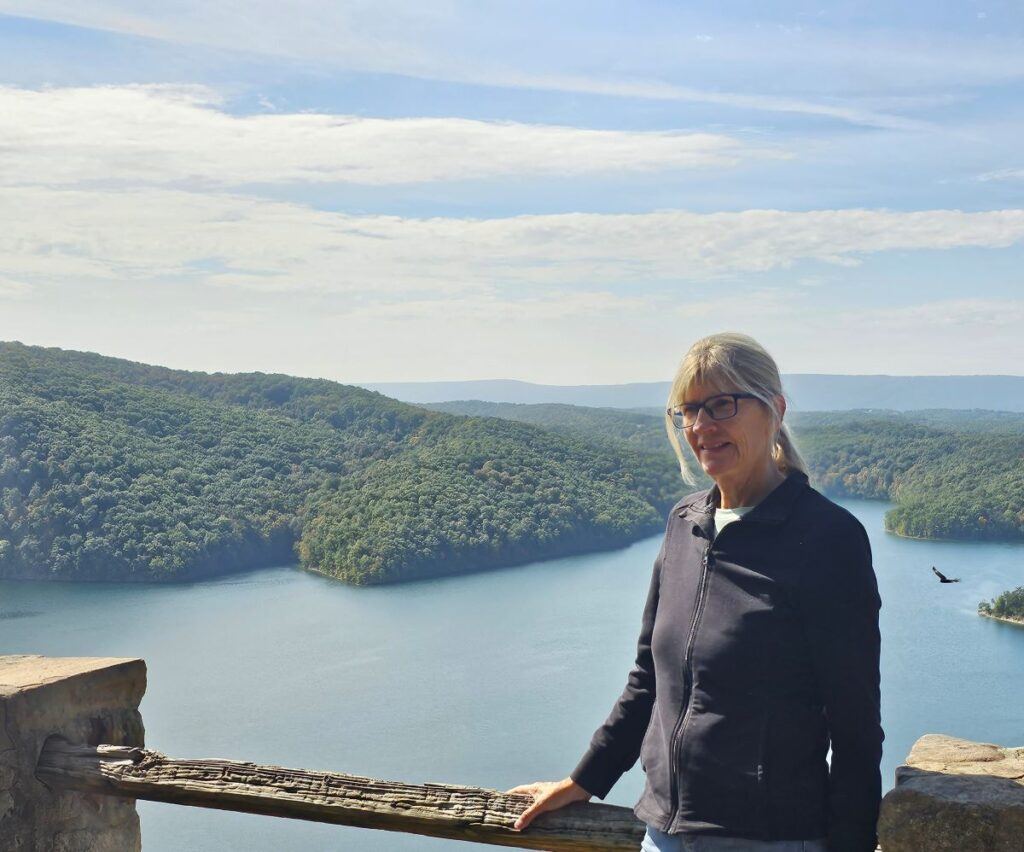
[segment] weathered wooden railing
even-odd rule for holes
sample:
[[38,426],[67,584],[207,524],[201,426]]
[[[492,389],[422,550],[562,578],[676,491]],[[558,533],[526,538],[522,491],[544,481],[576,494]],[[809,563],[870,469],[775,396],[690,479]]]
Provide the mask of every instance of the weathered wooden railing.
[[112,745],[82,746],[55,735],[46,740],[37,765],[36,777],[51,788],[316,821],[553,852],[636,852],[645,829],[628,808],[581,802],[538,816],[524,832],[512,829],[516,818],[533,801],[530,797],[474,787],[434,783],[414,785],[340,773],[314,771],[215,759],[176,759],[144,748]]

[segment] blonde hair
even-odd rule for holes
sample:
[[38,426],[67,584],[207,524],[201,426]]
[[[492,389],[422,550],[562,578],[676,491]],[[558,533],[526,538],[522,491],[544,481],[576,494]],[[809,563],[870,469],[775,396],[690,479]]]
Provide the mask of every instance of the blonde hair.
[[[780,419],[772,397],[783,394],[780,372],[772,356],[752,337],[738,332],[722,332],[699,339],[690,348],[684,357],[671,384],[667,402],[668,408],[682,404],[689,387],[696,382],[753,394],[766,405],[770,413],[776,437],[772,450],[772,457],[781,472],[787,473],[795,469],[807,474],[807,465],[797,448],[790,430]],[[678,459],[682,478],[689,485],[694,486],[699,484],[684,454],[671,416],[666,412],[665,422],[669,440]]]

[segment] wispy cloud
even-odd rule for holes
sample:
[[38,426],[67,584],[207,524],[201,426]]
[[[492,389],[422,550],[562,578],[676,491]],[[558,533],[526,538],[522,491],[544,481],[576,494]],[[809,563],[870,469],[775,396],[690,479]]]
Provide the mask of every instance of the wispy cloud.
[[976,298],[975,297],[927,302],[915,305],[892,307],[881,309],[855,309],[850,311],[851,319],[869,322],[875,326],[893,330],[930,328],[936,330],[972,327],[982,334],[999,329],[1012,329],[1018,331],[1024,324],[1024,301],[1018,300]]
[[895,250],[938,250],[962,247],[1006,247],[1024,239],[1024,209],[972,213],[950,210],[903,212],[861,209],[796,212],[766,210],[705,214],[674,210],[637,214],[584,214],[528,215],[496,219],[424,218],[355,215],[314,209],[304,205],[223,194],[203,194],[155,189],[126,192],[53,190],[37,186],[8,189],[8,203],[20,212],[0,233],[0,255],[5,272],[22,281],[82,278],[127,281],[178,279],[236,288],[271,291],[309,291],[389,294],[423,290],[452,294],[495,287],[542,286],[594,289],[620,284],[644,287],[784,268],[805,260],[851,265],[870,254]]
[[978,180],[983,182],[1013,180],[1024,180],[1024,168],[1007,168],[1005,169],[995,170],[983,173],[977,176]]
[[700,103],[739,109],[825,117],[856,125],[906,131],[924,131],[934,126],[929,122],[863,107],[851,102],[837,102],[755,93],[742,93],[683,86],[654,79],[556,74],[534,74],[494,70],[483,78],[489,85],[516,88],[571,92],[640,99]]
[[[949,83],[965,81],[950,71],[951,56],[970,77],[1003,79],[1024,73],[1024,63],[1014,58],[1015,44],[986,45],[985,51],[964,42],[931,48],[903,41],[878,47],[877,40],[851,38],[823,30],[731,28],[720,37],[692,30],[666,17],[667,33],[654,25],[629,33],[611,31],[609,22],[589,24],[595,28],[569,52],[549,39],[543,13],[535,13],[540,34],[525,44],[522,33],[509,33],[524,17],[516,4],[496,4],[491,16],[469,3],[413,4],[392,1],[344,3],[308,0],[285,6],[265,0],[253,0],[240,15],[235,7],[174,0],[141,8],[125,0],[0,0],[0,12],[234,53],[243,52],[360,72],[394,74],[432,81],[723,106],[739,110],[817,116],[851,124],[902,130],[924,130],[932,125],[904,113],[875,109],[857,97],[885,95],[908,79],[934,85],[936,76]],[[838,86],[817,87],[816,77],[847,78],[850,62],[864,63],[869,55],[876,84],[837,99]],[[764,87],[765,77],[785,77],[787,85]],[[807,74],[809,62],[820,72]]]
[[449,321],[455,318],[491,323],[500,317],[502,322],[539,321],[557,321],[642,314],[651,311],[654,304],[660,301],[657,297],[637,296],[623,296],[607,291],[597,290],[585,292],[555,292],[543,295],[513,296],[496,291],[487,291],[430,299],[407,299],[354,306],[337,314],[339,319],[374,323],[387,322],[430,322]]
[[709,300],[678,307],[675,325],[686,329],[688,339],[728,327],[745,329],[767,345],[786,372],[917,374],[1019,373],[1024,353],[1024,340],[1018,331],[1024,321],[1024,302],[1015,299],[975,297],[930,300],[911,305],[859,306],[850,304],[839,310],[792,290],[758,288],[726,304]]
[[[646,380],[666,377],[692,339],[726,329],[744,329],[766,344],[786,371],[920,374],[1018,371],[1024,348],[1019,329],[1024,317],[1024,303],[1008,299],[942,299],[911,306],[835,309],[792,288],[755,286],[732,290],[727,298],[691,298],[689,293],[621,297],[605,292],[554,295],[549,299],[514,300],[486,294],[472,294],[437,301],[413,300],[414,310],[404,311],[400,304],[324,316],[323,340],[330,338],[329,328],[344,328],[353,351],[378,348],[381,338],[390,341],[387,366],[375,371],[378,378],[445,377],[483,378],[509,376],[550,383]],[[466,361],[455,368],[438,350],[450,349],[463,353]],[[347,373],[350,380],[370,379],[366,368]],[[972,341],[970,347],[950,344],[951,339]],[[525,355],[523,341],[530,340],[530,356]],[[488,346],[478,345],[483,334]]]
[[0,299],[18,300],[28,298],[34,289],[27,283],[0,276]]
[[33,90],[0,86],[0,113],[16,117],[0,129],[4,155],[0,165],[0,184],[70,185],[88,182],[191,183],[225,186],[247,183],[336,182],[377,185],[527,175],[572,176],[597,172],[629,172],[733,166],[745,158],[782,154],[765,150],[757,151],[726,135],[675,131],[632,132],[453,118],[386,119],[304,113],[237,116],[224,112],[218,93],[206,87],[124,86]]

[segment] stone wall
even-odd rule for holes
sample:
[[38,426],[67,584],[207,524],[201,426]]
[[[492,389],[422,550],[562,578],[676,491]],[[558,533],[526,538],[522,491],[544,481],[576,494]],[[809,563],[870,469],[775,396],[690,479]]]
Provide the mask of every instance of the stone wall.
[[95,795],[53,792],[33,776],[40,749],[49,735],[57,733],[79,744],[144,745],[144,727],[138,708],[146,687],[145,661],[131,658],[57,658],[32,655],[0,656],[0,852],[130,852],[141,849],[140,827],[134,800]]
[[915,743],[904,765],[897,768],[895,787],[883,798],[878,828],[880,845],[884,852],[1024,852],[1024,747],[1008,748],[930,733]]

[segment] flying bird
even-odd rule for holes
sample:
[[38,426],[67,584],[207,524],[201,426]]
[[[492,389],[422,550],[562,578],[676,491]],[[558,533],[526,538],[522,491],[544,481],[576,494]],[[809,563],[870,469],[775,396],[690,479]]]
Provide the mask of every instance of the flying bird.
[[932,565],[931,569],[937,576],[941,583],[951,583],[960,582],[959,578],[952,579],[948,578],[940,572]]

